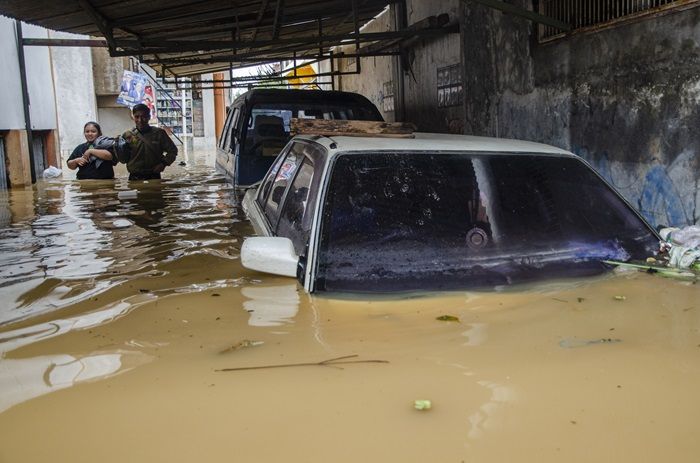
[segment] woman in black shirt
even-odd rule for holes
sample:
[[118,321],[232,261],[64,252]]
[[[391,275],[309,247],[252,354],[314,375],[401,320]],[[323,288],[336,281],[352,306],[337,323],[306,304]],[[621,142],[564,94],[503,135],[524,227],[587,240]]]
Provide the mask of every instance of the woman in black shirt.
[[98,123],[90,121],[85,124],[84,129],[84,135],[87,142],[77,146],[72,153],[67,161],[67,165],[69,169],[74,170],[78,167],[77,179],[114,179],[114,174],[113,165],[116,165],[116,159],[110,151],[103,149],[97,149],[93,147],[93,144],[98,137],[102,135],[101,129]]

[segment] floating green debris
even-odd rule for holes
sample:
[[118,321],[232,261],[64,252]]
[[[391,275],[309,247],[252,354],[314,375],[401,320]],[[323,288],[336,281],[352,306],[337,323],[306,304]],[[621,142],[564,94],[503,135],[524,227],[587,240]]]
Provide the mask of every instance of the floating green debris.
[[436,317],[436,320],[443,321],[456,322],[460,322],[460,319],[457,317],[450,315],[444,315]]
[[423,399],[419,399],[414,401],[414,407],[416,410],[423,411],[431,409],[432,405],[430,400]]
[[618,301],[622,301],[626,300],[626,296],[620,295],[616,295],[615,294],[614,299]]
[[[692,271],[658,265],[648,265],[614,261],[604,260],[603,263],[617,266],[621,268],[627,268],[636,269],[668,278],[673,278],[688,281],[694,281],[698,279],[698,275]],[[690,267],[691,270],[700,271],[700,263],[697,263]]]

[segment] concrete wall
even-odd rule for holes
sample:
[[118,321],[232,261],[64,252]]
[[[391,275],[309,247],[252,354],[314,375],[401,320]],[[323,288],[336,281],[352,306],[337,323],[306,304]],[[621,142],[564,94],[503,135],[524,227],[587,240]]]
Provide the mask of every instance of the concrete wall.
[[[441,68],[462,63],[460,34],[453,33],[434,38],[426,38],[419,41],[409,52],[410,72],[404,76],[405,88],[406,120],[415,123],[421,131],[445,133],[463,133],[464,117],[463,106],[438,107],[437,70]],[[427,2],[419,0],[408,0],[407,5],[408,21],[409,25],[430,16],[436,16],[443,13],[448,13],[451,20],[459,20],[461,0],[449,0],[438,2]]]
[[[56,105],[50,51],[48,47],[30,46],[32,47],[24,47],[28,92],[29,92],[31,125],[33,130],[51,130],[57,128]],[[37,26],[23,24],[23,34],[25,38],[48,38],[48,30]]]
[[[3,58],[2,68],[0,74],[0,129],[25,129],[24,114],[20,73],[16,43],[15,24],[13,20],[0,16],[0,54]],[[49,130],[57,128],[56,118],[55,103],[49,52],[46,47],[24,47],[30,107],[30,116],[33,130]],[[48,38],[47,30],[36,26],[23,24],[23,34],[25,38]]]
[[[360,66],[361,74],[349,75],[343,75],[336,79],[336,89],[358,93],[368,98],[380,111],[386,121],[395,121],[394,111],[387,111],[385,105],[385,83],[393,83],[393,57],[370,57],[361,59]],[[393,20],[389,10],[387,10],[362,29],[363,33],[383,32],[393,30]],[[355,58],[337,60],[338,69],[347,72],[353,72],[357,69]],[[319,72],[330,72],[330,66],[328,62],[324,62],[319,68]],[[351,53],[355,51],[354,45],[341,48],[343,52]],[[322,77],[321,81],[327,81],[329,77]]]
[[[437,70],[452,65],[460,65],[462,57],[460,51],[460,34],[454,33],[441,36],[421,39],[410,47],[408,53],[408,69],[402,73],[405,87],[405,120],[415,123],[421,131],[448,133],[463,133],[464,109],[462,105],[438,108]],[[394,82],[394,107],[399,97],[395,83],[395,59],[391,57],[371,57],[361,59],[361,74],[344,76],[336,80],[336,89],[357,92],[369,98],[380,110],[387,121],[395,121],[395,111],[388,112],[384,103],[386,82]],[[438,2],[427,2],[419,0],[407,0],[408,25],[412,24],[431,16],[447,13],[452,20],[458,21],[460,13],[460,0],[450,0]],[[394,22],[391,12],[387,11],[361,30],[365,32],[379,32],[393,30]],[[354,59],[341,59],[339,69],[346,71],[355,71]],[[344,51],[352,52],[355,48],[345,46]],[[325,62],[322,70],[328,70],[328,66]]]
[[130,63],[128,58],[110,58],[107,48],[91,48],[92,60],[92,72],[96,97],[98,121],[101,125],[104,134],[108,136],[115,136],[120,134],[134,126],[129,108],[116,103],[116,99],[119,93],[124,70],[130,70]]
[[124,70],[129,70],[129,58],[114,58],[110,57],[107,48],[91,48],[93,69],[95,94],[100,95],[115,95],[119,94],[121,82]]
[[0,54],[3,58],[3,65],[0,71],[0,112],[0,129],[25,129],[21,84],[16,42],[14,20],[0,16]]
[[[0,70],[0,131],[3,131],[5,146],[5,158],[0,161],[4,162],[10,187],[30,185],[32,173],[31,167],[30,144],[25,122],[23,93],[16,37],[15,21],[0,16],[0,54],[4,58]],[[57,128],[56,105],[50,51],[45,47],[23,47],[33,141],[36,176],[39,177],[46,166],[57,164]],[[24,38],[48,38],[48,30],[23,23],[22,30]]]
[[[85,122],[98,120],[93,75],[91,49],[86,47],[51,47],[51,52],[58,117],[58,122],[60,150],[65,160],[77,145],[84,142],[83,129]],[[52,31],[48,32],[51,38],[62,39],[86,39],[90,37],[80,35]]]
[[653,225],[683,225],[700,223],[700,135],[697,130],[700,125],[700,7],[654,17],[588,34],[579,34],[547,44],[537,44],[531,23],[468,2],[463,7],[463,47],[465,70],[465,133],[527,139],[553,144],[573,151],[592,163]]

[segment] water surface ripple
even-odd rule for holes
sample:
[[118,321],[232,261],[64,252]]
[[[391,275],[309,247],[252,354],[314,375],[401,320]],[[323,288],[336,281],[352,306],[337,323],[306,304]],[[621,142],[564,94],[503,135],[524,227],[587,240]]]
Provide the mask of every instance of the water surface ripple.
[[249,231],[237,206],[233,189],[211,168],[200,166],[189,170],[181,169],[180,175],[159,181],[143,182],[129,182],[123,178],[112,181],[41,180],[32,188],[3,192],[0,197],[0,289],[4,303],[0,313],[0,325],[53,311],[100,293],[138,275],[162,275],[161,265],[203,253],[223,258],[236,256],[240,237]]

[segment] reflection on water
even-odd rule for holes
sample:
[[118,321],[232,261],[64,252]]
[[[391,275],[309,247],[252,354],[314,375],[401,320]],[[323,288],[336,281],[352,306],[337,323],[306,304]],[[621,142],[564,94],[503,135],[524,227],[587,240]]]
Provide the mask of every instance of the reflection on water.
[[232,231],[240,220],[232,190],[205,165],[173,172],[172,177],[161,182],[127,182],[124,178],[113,181],[43,181],[38,183],[33,197],[28,197],[30,190],[12,190],[3,193],[0,207],[5,224],[0,230],[0,289],[8,306],[0,314],[0,324],[59,309],[93,297],[130,278],[151,275],[160,262],[177,260],[199,252],[217,252],[227,254],[236,246],[236,233]]
[[[0,195],[0,331],[0,461],[133,461],[206,462],[303,460],[312,462],[401,461],[557,462],[564,461],[696,461],[700,443],[696,438],[700,380],[700,287],[637,273],[492,291],[375,298],[311,296],[292,280],[243,270],[238,257],[241,240],[253,232],[239,211],[233,192],[206,162],[187,156],[187,167],[171,167],[163,182],[81,182],[60,179]],[[316,363],[355,353],[356,358],[389,361],[331,366]],[[305,366],[225,372],[219,369],[291,364]],[[421,413],[412,408],[416,399],[431,399],[433,408]],[[459,323],[435,320],[444,315],[456,317]]]
[[300,302],[297,285],[295,284],[267,287],[242,287],[241,294],[248,299],[243,304],[245,310],[251,314],[248,323],[252,326],[276,326],[291,322],[298,310]]
[[[90,380],[105,378],[118,373],[124,373],[138,364],[148,361],[141,352],[124,352],[84,356],[79,358],[69,355],[60,355],[42,356],[19,360],[7,359],[0,362],[0,389],[3,393],[0,397],[0,413],[13,406],[34,398]],[[132,357],[129,368],[124,368],[123,361],[124,356]],[[141,357],[138,362],[134,360]]]

